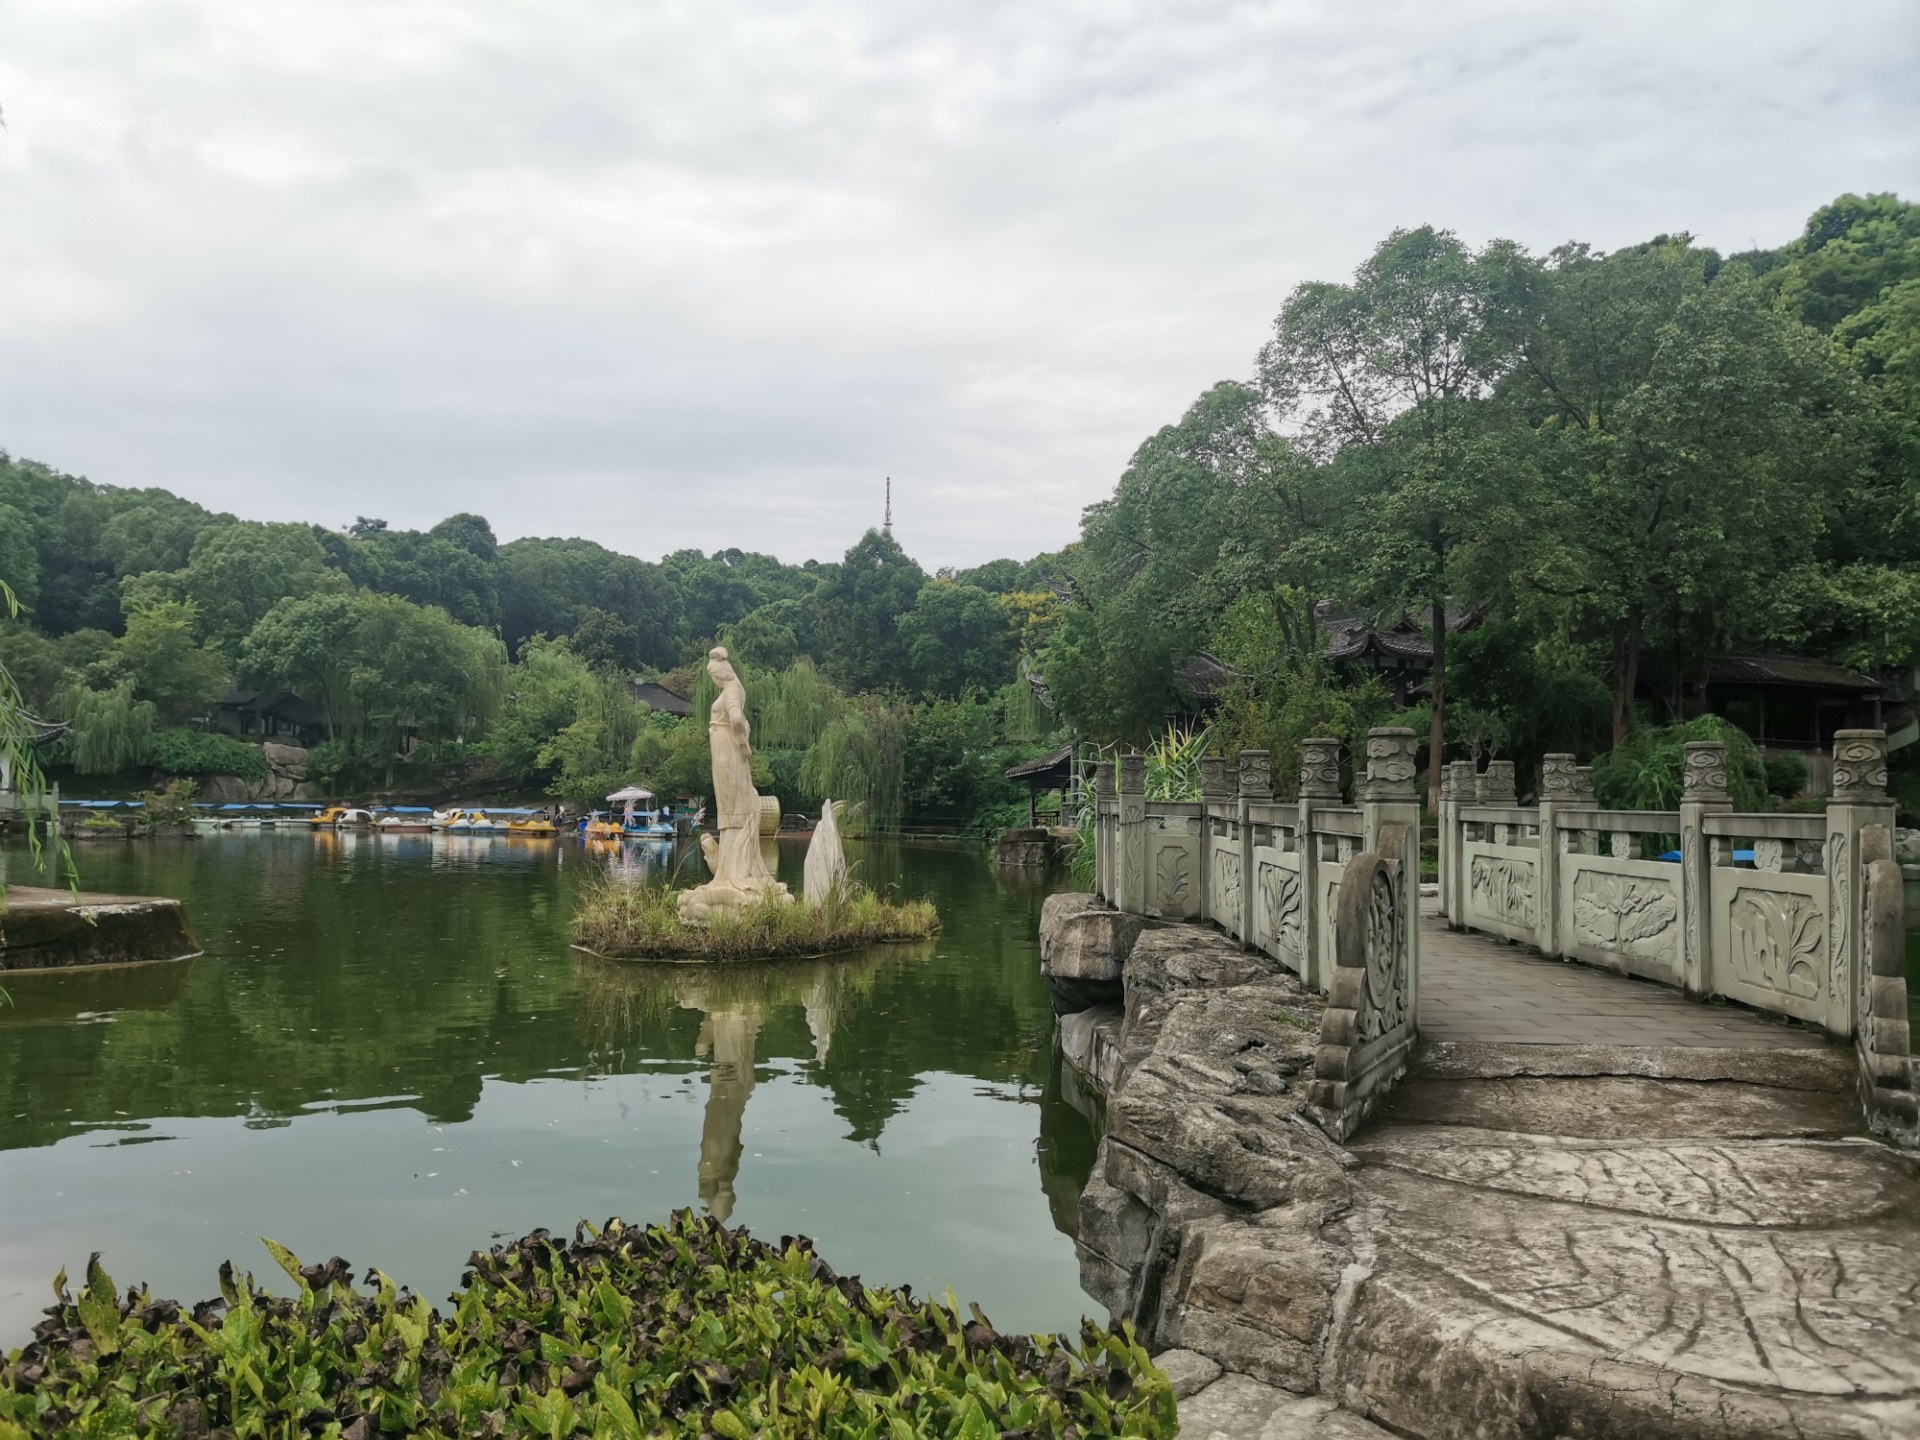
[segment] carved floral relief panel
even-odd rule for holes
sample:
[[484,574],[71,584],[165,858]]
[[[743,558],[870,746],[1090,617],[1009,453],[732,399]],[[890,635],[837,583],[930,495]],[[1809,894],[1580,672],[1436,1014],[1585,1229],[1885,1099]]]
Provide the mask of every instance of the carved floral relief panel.
[[1275,865],[1262,865],[1259,871],[1259,891],[1266,932],[1277,950],[1297,966],[1304,960],[1303,943],[1302,894],[1298,872]]
[[1155,903],[1164,915],[1185,915],[1190,909],[1191,882],[1194,863],[1190,850],[1184,844],[1163,844],[1158,848],[1154,864]]
[[1469,872],[1470,906],[1488,917],[1515,928],[1531,928],[1535,923],[1535,865],[1531,861],[1503,859],[1484,855],[1472,856]]
[[1240,924],[1241,858],[1237,852],[1221,850],[1215,853],[1213,867],[1213,896],[1212,919],[1237,932]]
[[1576,945],[1614,952],[1650,965],[1669,967],[1678,965],[1680,906],[1670,881],[1587,869],[1579,872],[1574,880],[1572,920]]
[[1816,1000],[1822,992],[1826,967],[1826,915],[1816,900],[1804,894],[1744,887],[1735,892],[1730,908],[1729,959],[1736,979],[1746,986]]

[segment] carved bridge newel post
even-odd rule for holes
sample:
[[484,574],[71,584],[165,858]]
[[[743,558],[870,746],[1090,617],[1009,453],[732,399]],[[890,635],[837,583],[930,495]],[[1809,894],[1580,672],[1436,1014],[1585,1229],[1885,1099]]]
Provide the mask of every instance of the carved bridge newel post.
[[1827,808],[1827,835],[1823,862],[1829,885],[1827,1029],[1841,1038],[1856,1032],[1867,970],[1863,925],[1868,858],[1861,850],[1860,835],[1867,826],[1883,826],[1891,833],[1895,824],[1895,807],[1887,793],[1887,743],[1885,730],[1840,730],[1834,737],[1832,795]]
[[1201,826],[1198,877],[1202,921],[1219,919],[1213,913],[1213,849],[1214,843],[1213,826],[1215,819],[1231,817],[1235,809],[1234,791],[1225,757],[1206,756],[1201,761]]
[[1255,829],[1250,813],[1252,805],[1270,805],[1272,796],[1270,754],[1267,750],[1245,749],[1239,753],[1239,799],[1238,814],[1240,825],[1238,913],[1234,926],[1243,950],[1252,947],[1253,907],[1256,892]]
[[1382,727],[1368,733],[1366,775],[1361,787],[1364,850],[1347,863],[1341,886],[1336,931],[1336,963],[1316,1057],[1311,1099],[1323,1127],[1338,1140],[1349,1136],[1403,1071],[1417,1035],[1418,973],[1419,809],[1415,785],[1415,734],[1409,727]]
[[1685,744],[1682,799],[1680,806],[1680,837],[1682,905],[1682,984],[1685,995],[1700,999],[1712,991],[1710,918],[1711,899],[1711,848],[1704,830],[1704,818],[1711,813],[1727,813],[1733,809],[1727,788],[1725,748],[1721,742],[1695,741]]
[[1101,760],[1092,765],[1095,815],[1095,894],[1111,904],[1115,897],[1114,877],[1117,836],[1115,821],[1115,766],[1113,761]]
[[1452,796],[1451,806],[1443,822],[1441,865],[1441,882],[1444,906],[1450,928],[1465,929],[1466,898],[1468,893],[1464,854],[1465,834],[1463,808],[1477,803],[1478,773],[1474,760],[1454,761],[1446,767]]
[[1340,805],[1343,798],[1340,774],[1340,740],[1336,737],[1318,736],[1302,740],[1298,791],[1301,904],[1302,975],[1309,985],[1324,992],[1331,984],[1331,975],[1322,971],[1325,948],[1321,938],[1335,918],[1326,911],[1323,886],[1319,873],[1319,847],[1313,836],[1314,813],[1316,809]]
[[1578,806],[1578,768],[1573,754],[1555,753],[1543,756],[1539,801],[1539,876],[1535,944],[1544,955],[1557,956],[1563,954],[1559,858],[1564,852],[1558,817],[1561,811]]
[[1118,784],[1118,841],[1117,908],[1130,914],[1144,914],[1147,907],[1145,757],[1137,752],[1120,756]]
[[1920,1148],[1920,1072],[1913,1055],[1905,956],[1903,878],[1893,855],[1892,830],[1884,825],[1866,825],[1857,834],[1861,899],[1859,983],[1855,988],[1856,1042],[1859,1094],[1870,1129],[1909,1149]]
[[1513,806],[1517,804],[1517,780],[1515,762],[1508,760],[1489,760],[1485,771],[1477,776],[1477,803],[1486,806]]

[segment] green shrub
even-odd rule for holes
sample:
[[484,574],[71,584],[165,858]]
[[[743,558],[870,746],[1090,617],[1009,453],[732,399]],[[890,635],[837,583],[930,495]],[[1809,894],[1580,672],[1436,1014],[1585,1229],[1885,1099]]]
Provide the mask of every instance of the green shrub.
[[1767,792],[1783,801],[1792,801],[1806,788],[1810,775],[1810,768],[1805,756],[1789,751],[1768,752],[1762,757],[1765,775],[1765,784]]
[[768,895],[760,904],[722,914],[697,927],[681,922],[677,907],[679,891],[664,883],[631,884],[602,878],[584,887],[574,912],[574,943],[599,955],[621,958],[733,961],[818,956],[872,945],[930,938],[940,927],[937,911],[926,899],[891,902],[860,886],[850,884],[845,896],[821,908]]
[[448,1316],[371,1270],[359,1292],[343,1259],[305,1267],[280,1245],[265,1243],[298,1290],[291,1299],[267,1294],[223,1263],[219,1298],[188,1309],[132,1286],[122,1299],[94,1256],[78,1297],[56,1279],[57,1302],[29,1345],[0,1365],[0,1440],[45,1436],[325,1436],[369,1440],[378,1435],[655,1437],[838,1437],[883,1440],[930,1436],[985,1440],[998,1434],[1169,1437],[1177,1430],[1173,1394],[1126,1326],[1116,1333],[1083,1320],[1080,1341],[996,1334],[984,1317],[836,1275],[802,1238],[773,1247],[683,1210],[663,1226],[578,1228],[571,1246],[540,1231],[472,1257]]
[[265,781],[270,771],[261,747],[229,736],[177,726],[159,732],[152,739],[147,758],[156,768],[173,775],[232,775],[249,782]]
[[1767,808],[1767,774],[1759,752],[1745,732],[1718,716],[1703,715],[1680,725],[1637,728],[1628,745],[1599,756],[1593,768],[1599,802],[1608,809],[1670,810],[1678,807],[1684,787],[1684,756],[1686,742],[1716,740],[1725,744],[1728,788],[1736,811],[1755,812]]
[[197,783],[190,779],[174,779],[160,791],[142,791],[135,796],[144,805],[143,822],[154,826],[187,824],[193,819],[193,804],[198,792]]

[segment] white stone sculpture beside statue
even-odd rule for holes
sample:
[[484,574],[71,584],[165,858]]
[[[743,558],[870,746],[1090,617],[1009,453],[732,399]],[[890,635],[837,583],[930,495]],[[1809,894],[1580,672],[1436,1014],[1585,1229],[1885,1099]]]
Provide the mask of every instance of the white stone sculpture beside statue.
[[717,912],[760,904],[770,894],[789,901],[792,895],[768,870],[760,850],[760,798],[752,780],[750,733],[744,689],[724,646],[709,650],[707,669],[719,692],[710,710],[709,729],[717,835],[702,833],[700,845],[712,877],[707,883],[682,893],[677,902],[680,920],[698,925]]
[[821,819],[812,836],[804,864],[804,896],[810,905],[820,909],[844,893],[847,880],[847,865],[835,815],[834,802],[829,798],[823,802]]

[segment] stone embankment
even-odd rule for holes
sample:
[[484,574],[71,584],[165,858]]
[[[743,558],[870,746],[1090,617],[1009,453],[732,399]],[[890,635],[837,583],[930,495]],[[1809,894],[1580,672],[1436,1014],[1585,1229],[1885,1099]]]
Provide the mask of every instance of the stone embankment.
[[993,862],[998,867],[1013,868],[1046,869],[1060,862],[1063,843],[1058,833],[1046,827],[1012,827],[1001,832],[996,841]]
[[183,905],[175,899],[92,894],[14,885],[6,887],[0,911],[0,976],[49,971],[189,959],[201,953],[189,929]]
[[1054,896],[1042,917],[1042,951],[1060,1003],[1092,998],[1059,1025],[1065,1057],[1106,1099],[1107,1131],[1078,1211],[1083,1285],[1119,1319],[1132,1319],[1182,1394],[1183,1436],[1369,1437],[1914,1436],[1920,1429],[1920,1183],[1913,1158],[1862,1136],[1848,1049],[1428,1043],[1380,1113],[1343,1146],[1320,1130],[1308,1101],[1323,1002],[1277,963],[1201,926],[1138,924],[1086,896]]
[[231,775],[213,775],[202,778],[200,796],[203,801],[221,803],[246,803],[268,801],[309,801],[319,798],[319,787],[313,782],[310,770],[310,751],[299,747],[266,742],[260,747],[269,771],[263,780],[255,781]]

